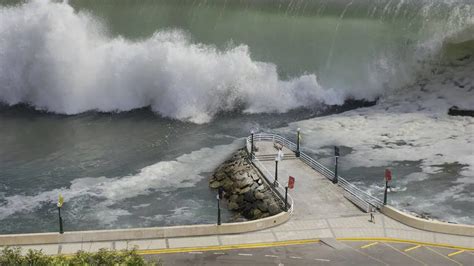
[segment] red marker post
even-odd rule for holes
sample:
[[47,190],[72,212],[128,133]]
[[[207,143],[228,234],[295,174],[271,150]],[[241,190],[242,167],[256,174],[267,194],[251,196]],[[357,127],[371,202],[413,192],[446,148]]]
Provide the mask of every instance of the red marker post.
[[386,205],[387,201],[387,193],[389,185],[388,185],[389,183],[392,179],[392,173],[390,169],[386,169],[385,172],[385,180],[386,182],[384,194],[384,200],[383,204]]
[[288,184],[285,188],[285,210],[288,211],[288,204],[287,199],[288,193],[288,189],[292,189],[294,188],[295,178],[293,176],[289,176]]

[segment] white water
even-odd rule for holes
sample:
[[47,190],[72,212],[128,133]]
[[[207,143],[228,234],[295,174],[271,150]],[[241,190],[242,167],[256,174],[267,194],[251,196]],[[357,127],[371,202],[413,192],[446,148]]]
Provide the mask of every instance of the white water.
[[[155,190],[159,190],[164,194],[180,188],[192,187],[205,177],[200,174],[211,172],[233,153],[244,144],[241,140],[236,140],[229,145],[221,145],[210,148],[204,148],[181,156],[172,161],[162,161],[144,168],[134,175],[113,178],[101,177],[96,178],[88,177],[74,179],[69,186],[41,192],[35,195],[28,196],[19,194],[2,198],[5,203],[0,206],[0,221],[16,213],[25,213],[32,212],[45,205],[54,205],[59,194],[63,195],[71,210],[84,208],[81,202],[90,198],[100,200],[92,207],[92,211],[87,211],[91,216],[89,220],[99,220],[106,225],[111,223],[121,216],[130,215],[129,211],[114,207],[115,204],[124,200],[151,193]],[[138,208],[147,206],[135,206]]]
[[38,109],[65,114],[75,114],[90,110],[104,111],[124,111],[147,106],[164,116],[198,123],[207,122],[218,112],[243,107],[246,112],[285,112],[293,108],[312,106],[319,103],[342,104],[346,93],[319,87],[315,74],[309,74],[288,80],[279,79],[276,65],[269,63],[253,61],[247,45],[238,45],[221,52],[212,46],[192,42],[184,32],[177,30],[161,31],[146,39],[133,42],[120,37],[109,38],[101,23],[87,14],[74,12],[73,8],[63,3],[52,3],[46,0],[35,0],[20,6],[0,9],[0,100],[8,104],[27,103]]
[[[425,183],[423,194],[431,194],[431,197],[421,196],[415,191],[411,190],[409,195],[394,200],[392,204],[401,207],[413,205],[418,209],[452,222],[473,224],[472,210],[454,209],[449,203],[473,205],[474,193],[473,189],[474,179],[474,117],[448,116],[448,109],[454,105],[467,109],[474,109],[474,59],[467,62],[453,62],[448,65],[439,67],[437,74],[382,98],[376,106],[359,109],[339,114],[311,119],[292,123],[289,128],[280,129],[287,134],[292,134],[297,128],[301,128],[303,137],[302,145],[317,153],[325,153],[331,157],[333,145],[350,147],[352,151],[340,159],[346,170],[356,167],[386,167],[394,164],[394,177],[398,192],[403,192],[417,184]],[[414,172],[405,176],[398,174],[396,162],[418,162],[422,172]],[[383,174],[381,171],[379,180],[368,177],[364,179],[369,190],[373,193],[379,195],[383,189]],[[461,165],[458,173],[447,172],[443,180],[430,181],[430,175],[441,173],[450,165]]]

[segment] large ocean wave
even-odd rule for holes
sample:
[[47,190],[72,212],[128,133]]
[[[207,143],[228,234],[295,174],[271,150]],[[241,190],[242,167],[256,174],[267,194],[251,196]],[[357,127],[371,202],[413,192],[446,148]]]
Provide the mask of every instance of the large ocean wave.
[[[220,49],[212,45],[193,42],[191,35],[179,29],[161,30],[146,38],[134,40],[108,34],[106,25],[88,13],[74,10],[68,3],[61,3],[44,0],[34,0],[27,3],[0,8],[0,101],[9,105],[23,103],[45,111],[70,115],[92,110],[103,112],[125,111],[148,106],[163,116],[198,123],[208,122],[219,112],[239,109],[249,113],[270,112],[285,112],[295,108],[342,104],[348,97],[371,100],[411,81],[434,55],[439,55],[446,42],[457,42],[474,39],[472,28],[473,23],[472,6],[464,4],[452,8],[445,17],[433,24],[447,24],[434,33],[432,28],[419,30],[427,36],[417,40],[416,44],[392,48],[361,64],[360,68],[367,68],[368,76],[359,78],[368,82],[352,86],[320,85],[317,73],[303,73],[292,78],[281,79],[276,64],[254,60],[248,46],[244,44],[237,45],[229,44],[227,49]],[[427,20],[438,6],[426,3],[423,9]],[[402,0],[392,12],[388,3],[386,12],[401,13]],[[399,59],[396,51],[406,49],[412,49]],[[350,5],[345,5],[341,20]],[[337,21],[335,37],[339,28]]]
[[304,75],[288,80],[279,79],[276,65],[252,60],[248,47],[244,45],[233,46],[221,51],[212,46],[192,42],[184,32],[177,30],[159,31],[146,40],[130,41],[120,37],[108,38],[101,23],[89,15],[76,12],[66,3],[54,3],[44,0],[36,0],[20,6],[0,9],[0,100],[8,104],[27,103],[39,109],[65,114],[75,114],[90,110],[104,111],[124,111],[147,106],[164,116],[200,123],[209,121],[213,115],[221,111],[243,108],[248,112],[284,112],[290,109],[320,103],[341,104],[345,93],[319,87],[315,74]]

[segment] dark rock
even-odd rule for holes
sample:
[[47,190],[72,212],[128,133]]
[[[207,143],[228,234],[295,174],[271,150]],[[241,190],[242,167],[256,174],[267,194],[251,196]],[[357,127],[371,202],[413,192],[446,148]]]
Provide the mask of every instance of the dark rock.
[[239,195],[235,202],[239,205],[243,205],[244,203],[244,197],[243,195]]
[[248,190],[244,195],[244,200],[248,202],[252,203],[256,201],[256,199],[252,190],[251,192],[249,188],[249,192]]
[[214,179],[218,181],[220,181],[227,177],[227,175],[222,171],[220,171],[215,174],[214,175]]
[[273,215],[280,213],[281,211],[280,207],[275,203],[274,202],[268,205],[268,209],[270,214]]
[[253,209],[252,208],[251,215],[252,219],[257,219],[261,218],[262,212],[257,208]]
[[263,201],[259,201],[258,203],[257,201],[257,205],[258,209],[259,209],[263,212],[267,212],[268,211],[268,207],[267,203],[266,203]]
[[225,181],[221,182],[222,186],[226,192],[230,193],[231,189],[232,191],[233,182],[229,179],[225,179],[223,180]]
[[252,189],[248,186],[242,189],[239,189],[241,190],[237,193],[239,194],[243,194],[248,192]]
[[448,111],[448,115],[453,116],[469,116],[474,117],[474,110],[462,109],[456,106],[452,106]]
[[228,205],[228,209],[231,210],[238,210],[240,208],[238,204],[235,202],[230,202]]
[[229,202],[236,202],[238,198],[238,195],[236,194],[234,194],[229,197]]

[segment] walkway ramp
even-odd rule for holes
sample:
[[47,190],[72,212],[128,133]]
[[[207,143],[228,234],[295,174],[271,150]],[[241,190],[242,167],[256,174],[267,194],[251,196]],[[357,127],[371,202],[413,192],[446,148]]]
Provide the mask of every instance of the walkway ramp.
[[[314,170],[298,158],[289,160],[285,158],[294,157],[294,153],[287,148],[283,147],[284,160],[278,162],[278,181],[285,187],[287,183],[290,175],[295,177],[295,188],[289,192],[295,202],[293,215],[292,219],[296,220],[347,217],[352,216],[365,215],[360,209],[350,202],[344,196],[344,190],[340,187],[335,185],[324,176]],[[271,161],[269,160],[259,161],[273,176],[268,178],[273,179],[275,167],[275,158],[277,151],[272,141],[257,141],[256,146],[258,149],[254,156],[258,158],[270,154],[275,155]],[[267,171],[260,169],[265,175]]]

